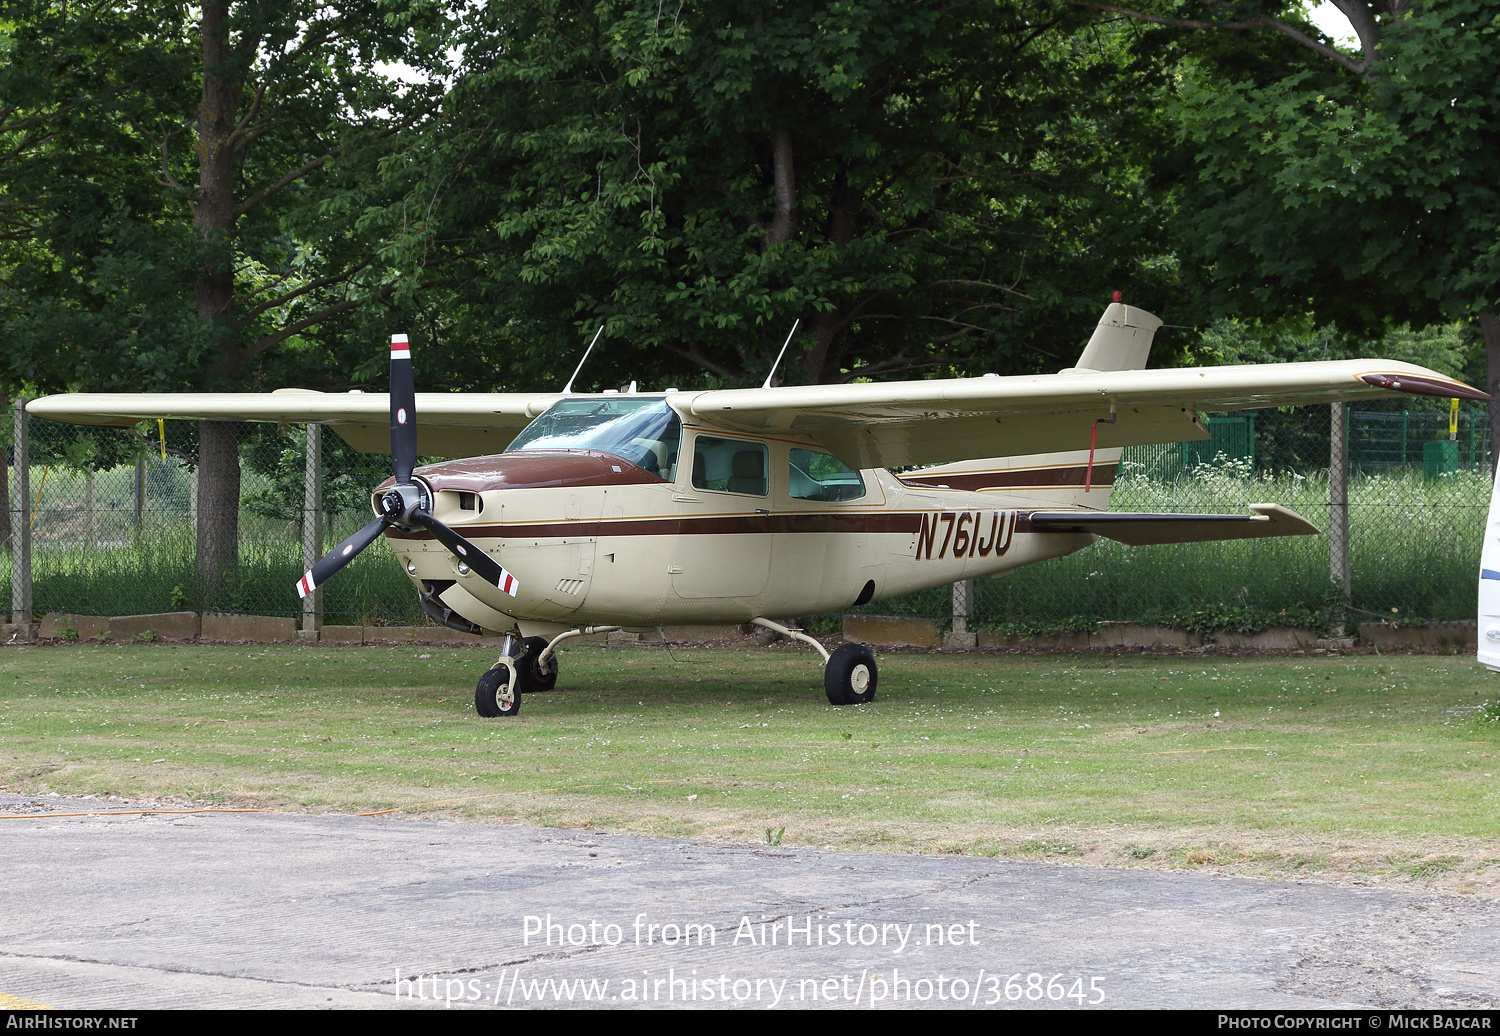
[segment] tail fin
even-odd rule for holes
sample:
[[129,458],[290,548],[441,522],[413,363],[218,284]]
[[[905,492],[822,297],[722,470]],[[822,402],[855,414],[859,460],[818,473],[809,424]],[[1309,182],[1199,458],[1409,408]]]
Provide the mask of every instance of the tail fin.
[[1106,309],[1084,350],[1075,369],[1110,371],[1142,369],[1146,366],[1155,332],[1162,324],[1161,319],[1144,310],[1118,303],[1112,303]]
[[[1044,507],[1068,507],[1105,511],[1121,457],[1120,448],[1102,448],[1090,455],[1089,450],[999,458],[986,458],[928,467],[902,474],[901,479],[911,485],[1010,493]],[[1119,303],[1108,305],[1074,370],[1113,371],[1145,368],[1156,331],[1163,322],[1151,313]]]

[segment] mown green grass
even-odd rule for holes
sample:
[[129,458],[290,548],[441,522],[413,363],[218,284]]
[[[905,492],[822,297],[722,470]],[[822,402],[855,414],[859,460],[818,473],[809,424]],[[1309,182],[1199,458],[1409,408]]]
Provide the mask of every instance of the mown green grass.
[[1500,856],[1500,725],[1479,719],[1478,705],[1495,697],[1493,679],[1467,658],[1425,656],[1321,658],[881,656],[880,698],[867,707],[835,709],[824,702],[816,657],[806,651],[580,646],[565,652],[559,691],[526,697],[518,720],[480,720],[472,710],[472,684],[492,659],[478,650],[140,647],[17,647],[0,653],[0,786],[10,792],[164,798],[313,810],[400,810],[649,833],[755,839],[785,827],[784,843],[1064,858],[1142,865],[1227,865],[1455,877],[1470,881]]

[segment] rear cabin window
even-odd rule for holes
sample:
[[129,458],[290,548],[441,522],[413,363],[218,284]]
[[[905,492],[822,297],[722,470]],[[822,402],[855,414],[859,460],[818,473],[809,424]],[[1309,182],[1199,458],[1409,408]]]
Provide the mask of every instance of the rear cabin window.
[[795,448],[790,450],[788,492],[793,499],[836,502],[858,499],[865,495],[866,489],[859,473],[849,468],[830,454]]
[[699,489],[760,496],[766,496],[768,491],[768,451],[764,444],[700,435],[695,438],[692,473],[692,485]]

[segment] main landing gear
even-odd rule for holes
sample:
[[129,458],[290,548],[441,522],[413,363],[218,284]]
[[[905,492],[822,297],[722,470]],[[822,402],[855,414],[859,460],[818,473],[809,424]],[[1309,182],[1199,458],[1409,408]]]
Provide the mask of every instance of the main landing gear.
[[841,645],[830,654],[821,643],[801,632],[763,618],[754,618],[750,622],[812,646],[824,659],[824,688],[829,702],[835,706],[864,704],[874,700],[878,679],[877,666],[872,652],[864,645],[849,643]]
[[[561,641],[581,635],[617,631],[618,625],[569,630],[549,640],[541,637],[522,638],[516,633],[506,635],[497,663],[479,679],[475,693],[475,708],[482,718],[518,716],[522,694],[552,690],[556,685],[559,665],[555,649]],[[832,705],[858,705],[874,701],[878,679],[877,665],[872,652],[864,645],[849,643],[841,645],[831,653],[818,641],[802,632],[764,618],[753,618],[752,623],[813,647],[824,659],[824,690]]]
[[522,638],[514,633],[505,636],[497,663],[479,679],[475,692],[475,707],[478,714],[486,718],[516,716],[519,712],[521,694],[550,691],[556,687],[559,667],[555,646],[562,641],[580,635],[619,630],[618,625],[570,630],[549,641],[542,637]]

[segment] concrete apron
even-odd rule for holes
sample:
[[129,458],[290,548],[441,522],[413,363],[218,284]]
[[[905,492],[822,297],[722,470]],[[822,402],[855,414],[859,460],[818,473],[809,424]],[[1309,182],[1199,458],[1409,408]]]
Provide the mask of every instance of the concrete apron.
[[157,812],[110,816],[58,816],[130,805],[0,795],[0,868],[7,876],[6,936],[0,950],[0,1002],[45,1004],[60,1008],[301,1007],[860,1007],[1413,1008],[1493,1006],[1500,998],[1500,912],[1493,900],[1129,869],[1110,870],[946,856],[905,856],[701,842],[385,816]]

